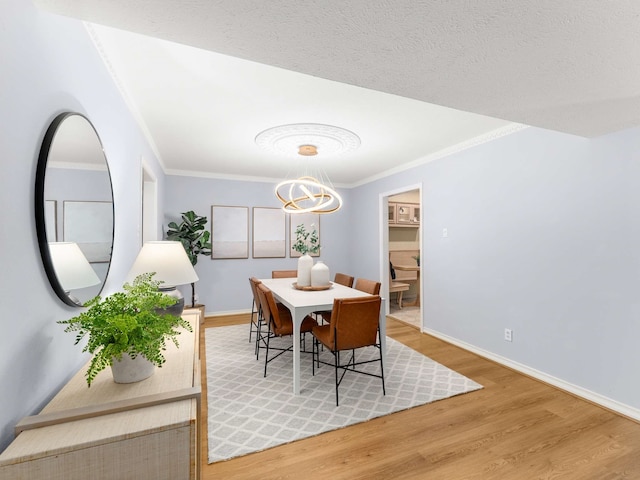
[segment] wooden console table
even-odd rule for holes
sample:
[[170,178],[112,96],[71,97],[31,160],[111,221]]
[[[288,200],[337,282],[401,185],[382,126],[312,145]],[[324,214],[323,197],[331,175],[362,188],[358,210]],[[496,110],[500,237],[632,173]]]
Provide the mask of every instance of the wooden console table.
[[167,362],[148,379],[132,384],[114,384],[110,369],[102,370],[88,389],[85,378],[86,365],[74,376],[39,414],[20,421],[16,428],[16,438],[0,456],[0,479],[58,480],[93,479],[166,479],[199,479],[199,427],[200,405],[199,312],[190,311],[183,316],[191,324],[193,332],[184,331],[178,336],[179,348],[169,341],[165,355]]

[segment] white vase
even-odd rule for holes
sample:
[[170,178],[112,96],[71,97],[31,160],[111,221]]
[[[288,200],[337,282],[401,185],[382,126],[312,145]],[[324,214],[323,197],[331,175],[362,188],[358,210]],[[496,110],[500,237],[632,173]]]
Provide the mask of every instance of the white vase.
[[113,377],[115,383],[134,383],[145,379],[151,376],[155,370],[155,365],[142,355],[138,354],[135,359],[125,353],[120,360],[114,358],[111,368]]
[[330,274],[328,266],[321,261],[319,261],[311,268],[311,287],[321,287],[326,286],[330,284]]
[[297,285],[301,287],[311,286],[311,270],[313,266],[313,260],[311,256],[307,254],[305,254],[298,258],[297,275]]

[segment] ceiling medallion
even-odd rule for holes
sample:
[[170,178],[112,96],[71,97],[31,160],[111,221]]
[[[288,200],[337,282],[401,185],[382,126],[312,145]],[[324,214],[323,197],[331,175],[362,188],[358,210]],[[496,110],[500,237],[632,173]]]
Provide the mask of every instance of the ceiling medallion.
[[357,149],[360,145],[360,139],[354,132],[338,127],[324,124],[306,123],[298,123],[278,126],[267,129],[257,135],[255,139],[256,144],[266,150],[289,157],[297,157],[300,146],[305,145],[316,146],[319,157],[326,157],[342,155]]
[[257,145],[271,152],[288,157],[307,159],[307,164],[304,173],[291,179],[285,180],[276,185],[275,192],[277,197],[283,204],[283,211],[290,213],[316,213],[323,214],[336,212],[342,205],[342,200],[327,177],[319,170],[317,159],[342,155],[357,149],[360,145],[360,138],[352,132],[341,128],[329,125],[308,123],[284,125],[267,129],[256,136],[255,141]]

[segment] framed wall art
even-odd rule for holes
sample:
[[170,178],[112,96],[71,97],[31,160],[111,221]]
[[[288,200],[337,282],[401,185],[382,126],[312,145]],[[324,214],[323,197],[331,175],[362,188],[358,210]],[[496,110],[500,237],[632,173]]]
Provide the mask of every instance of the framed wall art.
[[57,200],[45,200],[45,216],[46,236],[48,242],[57,242],[58,238],[57,231]]
[[252,248],[253,254],[253,258],[286,258],[286,214],[281,208],[253,207],[253,243]]
[[63,237],[65,242],[76,242],[90,263],[110,262],[113,234],[113,203],[101,201],[65,201],[63,203]]
[[[302,224],[307,232],[311,232],[315,229],[317,232],[320,245],[322,245],[320,234],[320,215],[312,213],[305,213],[301,214],[289,214],[289,250],[291,258],[296,258],[302,255],[291,247],[296,243],[296,235],[295,233],[298,226]],[[315,257],[320,257],[320,251],[317,253],[309,253],[310,256]]]
[[249,258],[249,208],[241,206],[231,206],[213,205],[211,212],[211,222],[212,259],[244,259]]

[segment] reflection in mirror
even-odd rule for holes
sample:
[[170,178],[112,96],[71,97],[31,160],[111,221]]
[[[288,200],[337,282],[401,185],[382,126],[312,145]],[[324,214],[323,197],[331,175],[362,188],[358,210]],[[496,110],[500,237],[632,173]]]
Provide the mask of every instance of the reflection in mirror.
[[113,243],[113,201],[111,181],[107,163],[100,140],[93,126],[83,115],[72,113],[64,113],[55,118],[45,135],[38,162],[35,197],[36,225],[40,250],[47,275],[56,294],[68,305],[79,306],[100,293],[108,274]]

